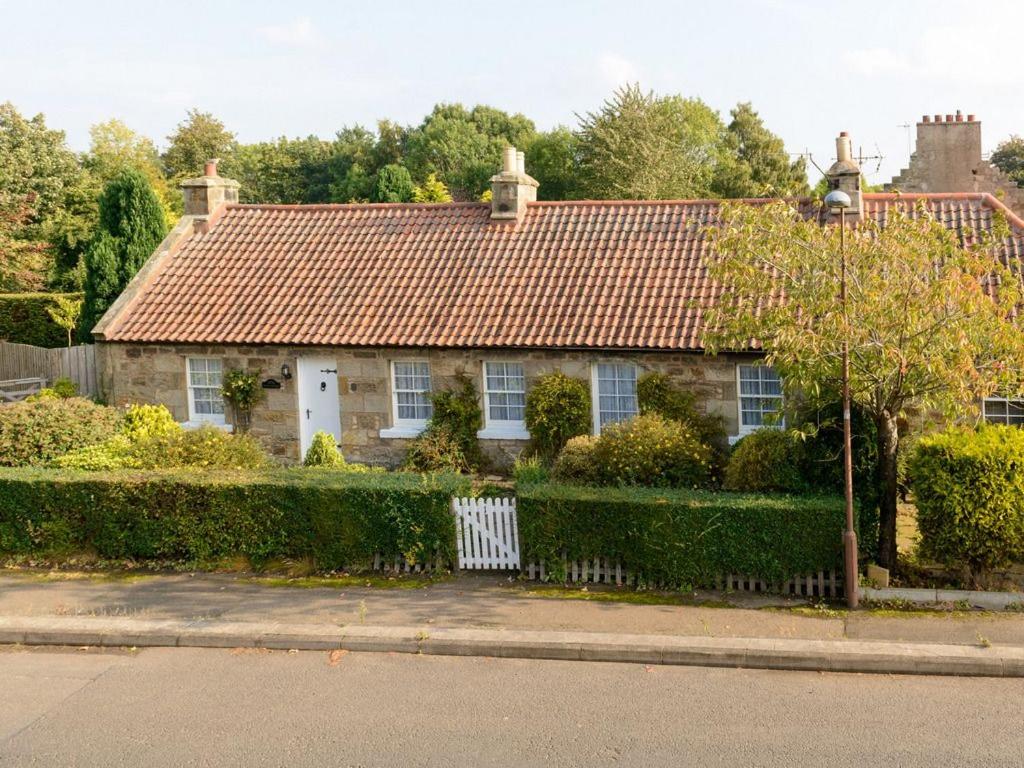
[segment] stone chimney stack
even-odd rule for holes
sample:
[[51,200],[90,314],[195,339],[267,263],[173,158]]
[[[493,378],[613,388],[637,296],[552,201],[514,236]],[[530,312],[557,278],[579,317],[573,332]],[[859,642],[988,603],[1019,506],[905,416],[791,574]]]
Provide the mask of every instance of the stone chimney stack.
[[836,140],[836,161],[826,172],[829,188],[841,190],[849,195],[852,203],[851,208],[846,211],[847,215],[859,215],[862,210],[861,185],[861,174],[859,166],[853,158],[852,149],[852,143],[847,132],[843,130]]
[[526,211],[527,203],[536,201],[539,183],[525,172],[525,156],[523,152],[519,152],[513,147],[508,147],[504,150],[502,171],[491,178],[491,220],[521,220]]
[[205,163],[203,176],[183,181],[181,185],[184,197],[184,215],[196,217],[196,231],[205,231],[209,218],[220,208],[229,203],[238,203],[239,182],[219,176],[217,172],[218,159],[211,159]]

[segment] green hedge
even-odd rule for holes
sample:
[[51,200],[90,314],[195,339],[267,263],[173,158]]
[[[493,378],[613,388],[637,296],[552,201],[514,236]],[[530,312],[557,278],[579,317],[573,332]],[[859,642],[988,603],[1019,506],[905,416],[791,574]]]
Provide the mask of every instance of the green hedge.
[[568,486],[552,484],[522,487],[518,491],[518,523],[524,562],[543,561],[556,575],[564,551],[570,560],[599,557],[615,558],[631,570],[639,571],[647,582],[667,586],[697,587],[714,585],[715,578],[729,573],[777,581],[812,572],[842,568],[843,499],[830,496],[815,497],[771,496],[697,491]]
[[0,294],[0,340],[44,347],[63,347],[67,345],[66,331],[54,323],[48,311],[49,307],[55,306],[55,296],[63,296],[70,299],[80,299],[82,294],[21,293],[17,294]]
[[88,472],[18,468],[0,470],[0,553],[10,555],[93,551],[103,558],[202,564],[242,554],[257,565],[271,558],[312,558],[319,570],[365,567],[378,552],[390,558],[399,555],[420,562],[433,559],[435,551],[448,563],[454,558],[454,525],[449,505],[452,494],[467,494],[468,482],[447,476],[355,474],[318,470],[278,470],[260,473]]
[[1024,431],[1017,427],[984,424],[975,429],[954,426],[943,433],[921,437],[909,463],[920,534],[920,555],[951,567],[968,568],[975,584],[982,584],[990,572],[1024,560]]

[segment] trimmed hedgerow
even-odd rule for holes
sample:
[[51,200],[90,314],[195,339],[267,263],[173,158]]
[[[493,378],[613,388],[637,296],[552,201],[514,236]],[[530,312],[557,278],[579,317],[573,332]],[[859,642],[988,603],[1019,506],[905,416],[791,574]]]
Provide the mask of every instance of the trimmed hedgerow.
[[945,565],[967,569],[975,583],[983,583],[989,572],[1024,560],[1024,434],[1020,428],[985,424],[976,429],[954,427],[943,433],[921,438],[910,461],[910,469],[917,511],[921,554]]
[[115,409],[99,405],[87,399],[74,397],[62,399],[53,395],[0,406],[0,466],[41,466],[73,450],[102,443],[116,433],[121,417]]
[[257,565],[271,558],[309,558],[323,571],[367,566],[375,553],[421,563],[436,556],[451,562],[455,543],[454,524],[449,505],[452,495],[468,493],[468,483],[449,476],[398,474],[383,475],[294,469],[263,472],[121,472],[92,473],[36,469],[0,469],[0,554],[49,554],[92,550],[102,558],[199,564],[242,555]]
[[77,293],[67,294],[39,293],[17,293],[15,294],[0,294],[0,340],[51,348],[67,346],[67,332],[52,319],[48,309],[56,306],[56,296],[76,300],[81,299],[82,295]]
[[729,573],[777,581],[812,572],[842,567],[843,499],[829,496],[770,496],[699,491],[567,486],[553,484],[519,487],[517,495],[519,533],[525,561],[545,561],[548,570],[558,576],[564,552],[569,561],[600,556],[617,560],[652,584],[687,587],[711,586],[717,577]]

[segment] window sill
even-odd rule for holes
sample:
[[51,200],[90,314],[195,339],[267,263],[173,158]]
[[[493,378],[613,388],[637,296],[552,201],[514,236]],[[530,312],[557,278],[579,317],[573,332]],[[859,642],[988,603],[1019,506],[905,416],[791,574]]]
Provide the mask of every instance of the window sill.
[[785,430],[785,425],[780,423],[781,424],[767,424],[756,427],[743,429],[736,435],[732,435],[728,436],[728,445],[733,445],[741,439],[753,433],[763,429]]
[[477,439],[510,440],[530,440],[530,433],[524,428],[510,427],[488,427],[477,432]]
[[383,439],[403,439],[414,438],[420,435],[426,428],[426,424],[418,426],[408,425],[402,425],[381,429],[378,436]]
[[183,429],[192,430],[204,427],[213,427],[228,432],[233,432],[233,425],[229,423],[209,421],[187,421],[179,423]]

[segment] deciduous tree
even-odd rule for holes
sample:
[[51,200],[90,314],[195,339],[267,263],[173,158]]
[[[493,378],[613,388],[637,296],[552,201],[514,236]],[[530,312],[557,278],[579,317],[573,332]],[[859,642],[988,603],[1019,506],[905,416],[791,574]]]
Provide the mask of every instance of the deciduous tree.
[[996,392],[1019,393],[1024,362],[1024,337],[1015,319],[1022,296],[1019,279],[993,255],[988,238],[969,232],[962,241],[923,208],[892,207],[883,226],[871,220],[846,228],[848,303],[844,313],[839,303],[841,261],[839,228],[804,216],[784,202],[761,205],[725,204],[718,224],[706,230],[717,252],[707,265],[711,276],[726,289],[720,301],[706,313],[708,352],[750,348],[752,339],[763,346],[767,361],[780,373],[787,391],[812,400],[821,393],[840,390],[842,341],[849,339],[852,400],[876,422],[881,489],[879,558],[890,569],[896,565],[897,460],[899,451],[897,420],[908,408],[938,409],[952,415],[976,410],[977,399]]
[[379,170],[376,176],[373,198],[375,202],[397,203],[402,202],[408,202],[412,200],[415,189],[412,178],[407,169],[400,165],[390,163]]
[[1024,185],[1024,138],[1014,135],[999,144],[990,157],[991,162],[1019,184]]
[[657,96],[652,92],[644,93],[637,84],[620,88],[598,111],[582,115],[578,137],[579,179],[581,196],[596,199],[670,199],[708,196],[722,146],[723,126],[716,112],[698,99],[687,99],[680,96]]
[[179,124],[171,135],[167,137],[169,145],[163,156],[163,163],[168,176],[176,186],[181,180],[199,175],[206,161],[213,158],[227,158],[231,153],[235,144],[235,135],[226,128],[224,124],[210,113],[193,109],[188,111],[186,119]]

